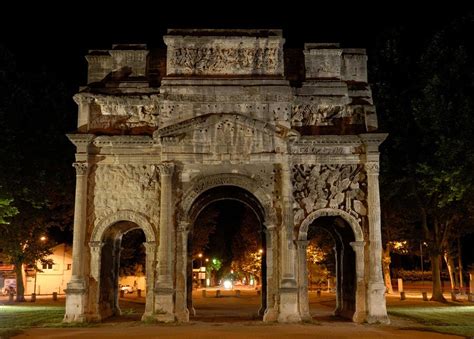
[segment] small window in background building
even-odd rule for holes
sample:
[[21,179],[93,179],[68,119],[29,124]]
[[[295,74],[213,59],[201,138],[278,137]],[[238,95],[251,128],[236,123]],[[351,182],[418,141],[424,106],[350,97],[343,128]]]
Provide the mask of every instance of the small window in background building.
[[67,270],[71,270],[71,264],[67,264]]
[[53,264],[49,263],[47,264],[42,264],[42,268],[45,269],[51,269],[53,268]]

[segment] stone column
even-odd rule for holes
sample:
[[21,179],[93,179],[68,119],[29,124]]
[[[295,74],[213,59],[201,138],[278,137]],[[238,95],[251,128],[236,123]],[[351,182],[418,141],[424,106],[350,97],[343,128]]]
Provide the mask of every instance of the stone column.
[[369,244],[370,262],[369,275],[368,298],[367,302],[368,308],[368,314],[367,321],[370,323],[378,322],[385,323],[389,322],[386,309],[385,290],[385,286],[382,273],[382,259],[381,226],[380,209],[379,186],[379,161],[371,161],[365,163],[365,168],[367,173],[368,191],[368,211],[369,233]]
[[307,240],[295,240],[298,256],[298,287],[299,307],[300,315],[302,320],[308,321],[312,319],[310,313],[309,308],[308,285],[307,261],[306,254],[307,248],[309,241]]
[[356,275],[356,279],[355,312],[353,316],[353,321],[359,323],[363,323],[366,319],[366,298],[365,273],[364,257],[365,243],[364,241],[355,241],[350,243],[355,253]]
[[293,204],[291,170],[288,160],[282,164],[281,179],[281,186],[283,205],[283,215],[282,226],[280,231],[281,239],[281,273],[282,271],[280,286],[280,300],[278,322],[297,322],[301,321],[298,306],[298,290],[296,280],[295,263],[296,255],[293,242],[293,229],[294,225],[293,214]]
[[157,243],[153,241],[149,241],[142,244],[145,246],[146,256],[146,296],[145,311],[142,317],[142,320],[148,320],[152,316],[153,312],[154,295],[153,290],[155,278],[156,249]]
[[277,283],[278,273],[277,275],[278,267],[278,249],[277,238],[276,225],[272,224],[266,224],[264,229],[266,236],[266,250],[267,282],[267,307],[264,313],[263,320],[265,322],[273,322],[278,320],[278,304],[275,299],[278,297],[278,288]]
[[70,281],[67,285],[66,294],[66,309],[63,322],[82,322],[86,321],[85,316],[85,307],[86,299],[85,295],[86,289],[86,282],[84,276],[85,240],[86,226],[87,190],[88,166],[87,162],[77,162],[72,165],[76,170],[75,210],[74,211],[73,245],[72,262],[72,276]]
[[161,192],[160,201],[160,216],[159,239],[160,240],[158,252],[158,274],[155,289],[156,294],[155,301],[155,312],[158,320],[167,322],[175,320],[174,311],[174,302],[173,297],[174,293],[172,271],[172,264],[174,260],[173,245],[173,236],[174,232],[173,225],[173,203],[172,180],[174,169],[174,163],[162,163],[157,166],[160,173]]
[[189,230],[189,222],[181,221],[179,224],[177,236],[177,243],[176,270],[176,317],[178,321],[185,322],[189,322],[189,311],[187,305],[187,288],[192,289],[192,285],[187,287],[187,246]]

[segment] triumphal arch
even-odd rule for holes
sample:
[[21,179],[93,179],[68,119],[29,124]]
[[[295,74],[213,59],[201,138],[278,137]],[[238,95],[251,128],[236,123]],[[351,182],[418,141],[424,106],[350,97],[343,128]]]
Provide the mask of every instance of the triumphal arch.
[[146,237],[146,304],[143,318],[164,321],[188,321],[191,310],[189,240],[197,215],[214,200],[229,199],[241,201],[253,210],[261,225],[264,242],[262,305],[261,312],[263,321],[295,322],[309,319],[306,249],[311,228],[323,228],[334,237],[336,252],[336,313],[359,322],[388,322],[381,269],[381,235],[379,193],[379,146],[387,135],[377,132],[377,118],[367,78],[367,58],[365,50],[341,48],[338,44],[307,43],[301,50],[285,50],[281,30],[171,30],[163,37],[166,49],[149,49],[144,45],[113,45],[110,50],[90,50],[88,56],[88,84],[73,97],[78,106],[77,132],[67,135],[76,147],[76,183],[72,278],[67,287],[65,322],[98,321],[120,312],[118,301],[118,267],[122,235],[132,229],[140,228]]

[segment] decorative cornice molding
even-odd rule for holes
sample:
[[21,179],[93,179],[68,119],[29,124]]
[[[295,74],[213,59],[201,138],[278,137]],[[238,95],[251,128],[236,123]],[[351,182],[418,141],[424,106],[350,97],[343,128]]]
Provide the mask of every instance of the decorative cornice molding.
[[94,139],[93,144],[94,146],[103,147],[119,147],[142,146],[153,146],[153,140],[151,136],[127,135],[129,136],[99,136]]
[[87,146],[94,140],[95,136],[96,135],[90,134],[66,134],[66,135],[68,138],[76,147]]

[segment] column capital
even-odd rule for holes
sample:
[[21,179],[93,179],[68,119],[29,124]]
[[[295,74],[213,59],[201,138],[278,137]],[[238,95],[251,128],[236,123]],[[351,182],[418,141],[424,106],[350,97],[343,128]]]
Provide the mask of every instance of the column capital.
[[373,161],[369,162],[363,163],[366,171],[368,175],[378,175],[379,173],[379,162],[375,162]]
[[297,249],[305,249],[305,251],[309,243],[309,240],[295,240],[294,242],[296,245]]
[[154,241],[146,241],[148,242],[144,242],[143,244],[145,248],[146,252],[148,252],[154,250],[156,247],[156,242]]
[[177,231],[180,232],[189,232],[189,228],[190,222],[186,221],[180,221],[178,224]]
[[90,240],[89,245],[92,251],[100,251],[103,246],[104,246],[104,242],[100,241],[91,241]]
[[174,163],[170,162],[164,162],[157,165],[156,165],[159,171],[161,176],[170,176],[174,173],[175,165]]
[[75,162],[71,165],[76,169],[76,175],[84,175],[87,173],[88,167],[89,167],[87,162]]
[[363,249],[365,245],[366,242],[364,241],[352,241],[354,242],[350,242],[351,247],[355,250],[354,251],[361,249]]

